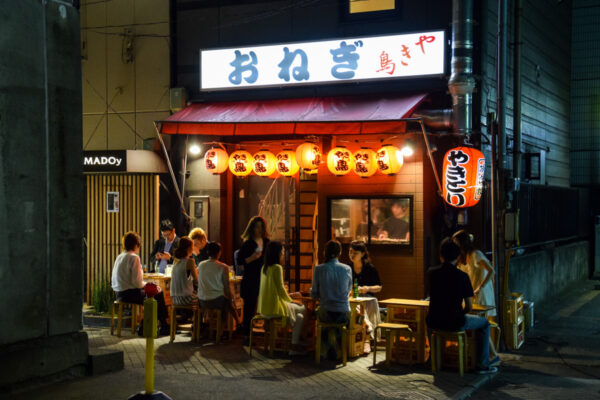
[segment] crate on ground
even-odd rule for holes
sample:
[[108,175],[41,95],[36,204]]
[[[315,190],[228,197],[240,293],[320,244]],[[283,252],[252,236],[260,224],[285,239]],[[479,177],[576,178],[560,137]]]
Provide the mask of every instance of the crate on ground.
[[392,346],[392,360],[395,362],[405,364],[410,364],[412,359],[412,363],[418,363],[418,346],[421,345],[418,337],[413,337],[412,350],[411,352],[411,348],[410,337],[406,336],[398,335],[395,340]]
[[525,320],[521,317],[518,323],[512,324],[505,324],[504,328],[505,340],[507,347],[511,350],[516,350],[520,348],[523,344],[525,340]]
[[519,322],[519,318],[523,319],[524,311],[523,296],[519,293],[512,293],[504,299],[504,305],[505,323],[510,324],[514,324]]
[[403,307],[396,307],[396,306],[388,310],[390,314],[388,317],[388,322],[393,322],[406,323],[405,321],[416,321],[417,310],[415,308]]
[[[458,341],[447,340],[442,345],[444,349],[442,357],[442,367],[459,368]],[[465,371],[470,371],[475,369],[476,365],[476,350],[475,331],[470,330],[466,331],[467,339],[466,343],[467,347],[467,358],[466,360]]]
[[367,339],[367,335],[365,327],[361,326],[350,331],[348,331],[348,357],[356,357],[364,355],[364,344]]

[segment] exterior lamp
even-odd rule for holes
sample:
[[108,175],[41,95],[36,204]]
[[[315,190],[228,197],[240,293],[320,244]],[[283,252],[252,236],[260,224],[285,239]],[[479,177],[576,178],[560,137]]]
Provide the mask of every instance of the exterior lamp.
[[299,170],[299,166],[296,160],[296,152],[289,150],[284,150],[277,154],[276,159],[277,159],[276,166],[278,172],[283,176],[292,176],[296,174]]
[[210,148],[205,154],[204,163],[205,161],[205,167],[207,171],[213,174],[219,174],[224,172],[227,170],[228,166],[229,157],[226,151],[220,148]]
[[403,157],[409,157],[413,155],[414,153],[412,140],[406,140],[403,148],[402,149],[402,153]]
[[389,144],[385,145],[377,151],[377,165],[379,170],[383,173],[387,175],[395,174],[399,172],[403,165],[403,156],[401,150],[394,146]]
[[196,144],[194,144],[190,146],[189,151],[192,155],[196,155],[200,154],[201,150],[200,146]]
[[229,169],[234,175],[239,176],[245,176],[249,175],[252,171],[252,155],[248,152],[243,150],[239,150],[232,153],[229,158]]
[[353,168],[354,164],[354,159],[352,154],[346,147],[340,146],[341,147],[336,147],[330,150],[327,157],[327,164],[328,168],[334,175],[339,176],[345,175],[350,172]]
[[269,176],[275,172],[276,168],[276,157],[269,151],[265,150],[261,150],[253,156],[253,169],[256,174],[260,176]]
[[362,178],[365,178],[371,176],[377,172],[377,166],[376,153],[372,150],[368,148],[362,148],[354,153],[354,165],[353,170],[356,174]]
[[450,205],[459,208],[464,208],[471,207],[478,203],[481,198],[482,193],[485,168],[485,156],[478,150],[471,147],[462,146],[450,150],[444,155],[443,174],[443,196],[445,201]]
[[321,161],[322,153],[320,147],[314,143],[306,142],[299,146],[296,150],[296,160],[299,166],[300,167],[307,170],[312,170],[318,168]]

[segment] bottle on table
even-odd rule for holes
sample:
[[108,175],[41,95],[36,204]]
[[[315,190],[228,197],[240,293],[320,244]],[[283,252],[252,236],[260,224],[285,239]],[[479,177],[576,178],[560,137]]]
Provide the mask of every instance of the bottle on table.
[[354,279],[353,290],[353,296],[354,298],[358,298],[359,293],[358,290],[358,283],[356,278]]

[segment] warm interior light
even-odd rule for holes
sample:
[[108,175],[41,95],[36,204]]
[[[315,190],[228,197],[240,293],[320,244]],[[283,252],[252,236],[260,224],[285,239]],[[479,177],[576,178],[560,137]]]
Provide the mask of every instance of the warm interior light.
[[200,154],[201,150],[200,146],[196,144],[194,144],[189,147],[189,151],[192,155],[196,155]]
[[414,152],[412,147],[408,145],[405,145],[402,150],[402,153],[404,157],[408,157],[413,155]]

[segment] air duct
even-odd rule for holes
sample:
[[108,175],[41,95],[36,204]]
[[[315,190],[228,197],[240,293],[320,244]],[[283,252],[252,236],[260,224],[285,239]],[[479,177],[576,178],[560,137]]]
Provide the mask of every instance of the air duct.
[[469,137],[472,131],[472,95],[475,85],[475,81],[473,77],[473,61],[472,57],[473,45],[473,0],[453,0],[452,9],[452,47],[451,74],[448,85],[453,101],[453,114],[454,128],[456,133]]

